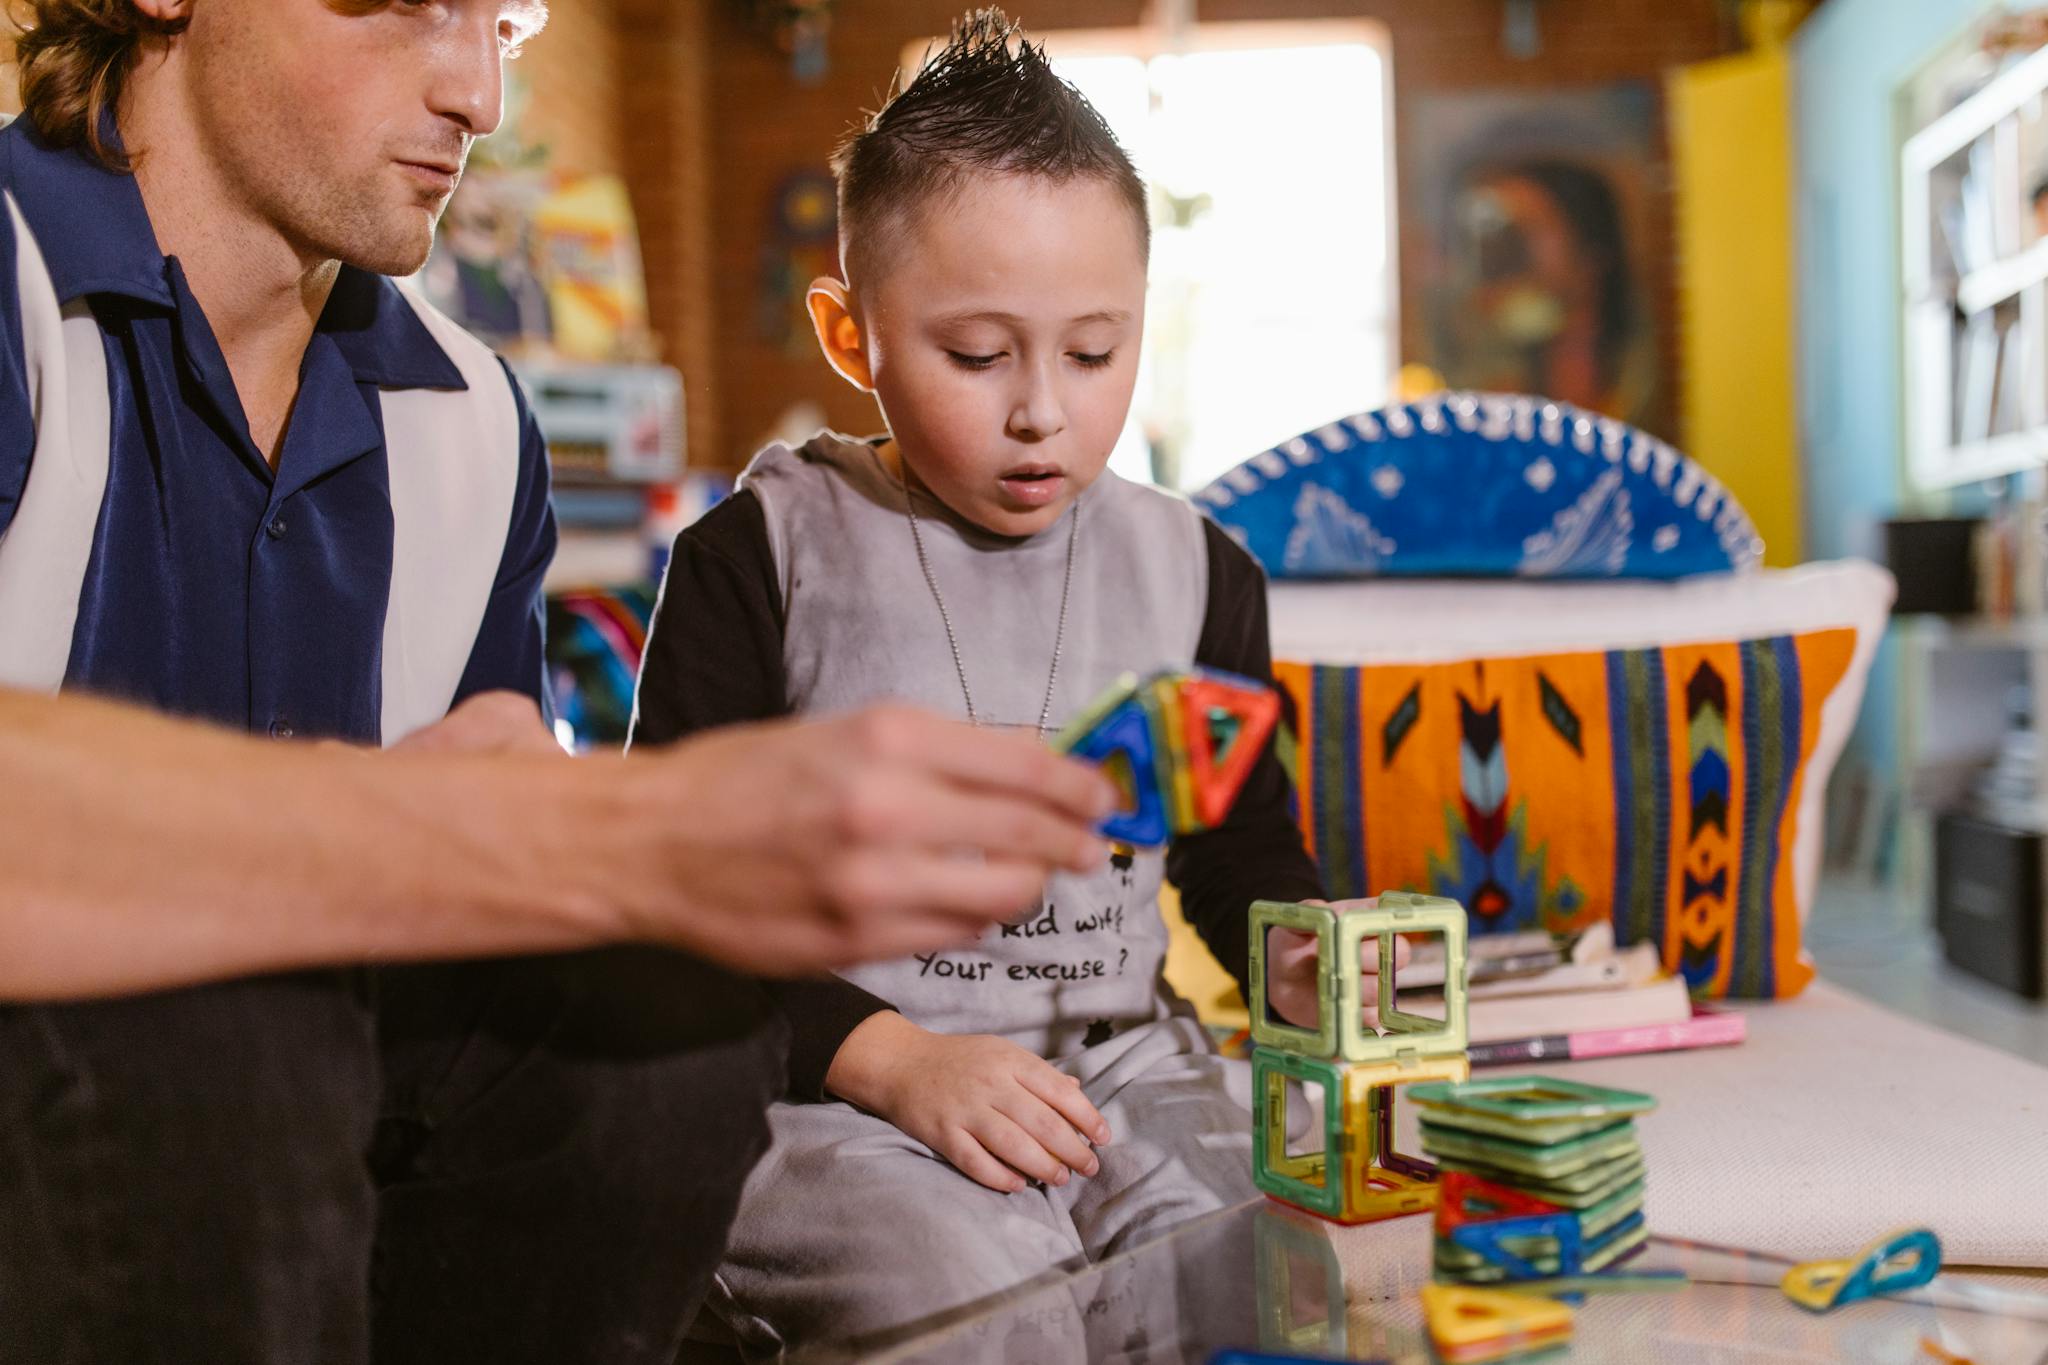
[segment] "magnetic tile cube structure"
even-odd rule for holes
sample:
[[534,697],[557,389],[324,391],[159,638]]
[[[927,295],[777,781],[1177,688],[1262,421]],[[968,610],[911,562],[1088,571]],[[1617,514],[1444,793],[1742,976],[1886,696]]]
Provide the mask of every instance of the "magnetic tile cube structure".
[[1177,670],[1121,679],[1054,740],[1055,748],[1101,765],[1120,789],[1124,801],[1100,829],[1105,838],[1148,848],[1164,844],[1173,836],[1213,828],[1223,822],[1276,725],[1280,711],[1277,693],[1253,680],[1213,670]]
[[[1434,1165],[1394,1149],[1395,1107],[1399,1087],[1425,1082],[1458,1083],[1468,1079],[1466,914],[1456,901],[1390,892],[1341,914],[1328,907],[1259,901],[1251,911],[1251,957],[1255,1182],[1268,1196],[1339,1223],[1358,1223],[1428,1211],[1437,1199]],[[1317,940],[1318,1013],[1314,1028],[1296,1026],[1271,1013],[1266,990],[1266,938],[1273,927],[1313,935]],[[1395,951],[1398,935],[1435,934],[1443,939],[1446,962],[1443,1017],[1433,1018],[1398,1009]],[[1322,1093],[1320,1144],[1289,1152],[1290,1082]],[[1379,1030],[1364,1023],[1363,987],[1366,943],[1375,944]]]

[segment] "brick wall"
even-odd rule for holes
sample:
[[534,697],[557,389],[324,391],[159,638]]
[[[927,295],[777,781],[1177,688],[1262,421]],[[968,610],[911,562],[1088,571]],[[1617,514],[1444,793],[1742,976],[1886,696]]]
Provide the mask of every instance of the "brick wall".
[[[965,0],[845,0],[830,36],[831,72],[817,87],[797,86],[787,58],[720,3],[709,29],[712,59],[710,140],[714,180],[715,329],[719,342],[720,461],[744,461],[750,445],[790,401],[807,398],[823,406],[834,424],[854,431],[874,428],[873,407],[811,357],[793,357],[757,338],[758,249],[774,189],[791,170],[820,165],[858,112],[873,103],[905,44],[943,31]],[[1375,17],[1392,32],[1397,134],[1414,102],[1434,92],[1466,88],[1569,85],[1656,78],[1675,65],[1720,55],[1731,39],[1721,0],[1540,0],[1545,56],[1530,62],[1514,61],[1501,51],[1501,0],[1202,0],[1198,12],[1205,21]],[[1143,0],[1014,0],[1012,8],[1036,30],[1127,26],[1139,22]],[[1666,168],[1660,164],[1651,220],[1651,285],[1662,301],[1663,352],[1675,356],[1671,209]],[[1403,242],[1404,347],[1412,349],[1424,318],[1415,291],[1418,245]],[[1401,155],[1398,159],[1403,194],[1426,172]],[[1677,394],[1675,363],[1664,377],[1665,392]]]
[[[653,322],[668,358],[685,375],[692,464],[735,468],[790,402],[815,401],[837,427],[862,431],[875,426],[872,404],[832,376],[819,360],[761,339],[757,320],[762,248],[776,190],[791,172],[820,167],[857,114],[875,102],[905,44],[943,31],[967,0],[842,0],[830,38],[830,71],[815,87],[796,84],[788,57],[745,20],[732,0],[577,0],[557,5],[549,27],[514,68],[533,92],[525,132],[550,143],[561,166],[624,173],[640,220]],[[1723,0],[1539,0],[1545,56],[1518,63],[1501,52],[1501,0],[1201,0],[1205,21],[1375,17],[1392,30],[1397,135],[1417,101],[1436,91],[1654,80],[1671,67],[1721,54],[1731,39]],[[1015,8],[1036,29],[1119,27],[1138,23],[1144,0],[1016,0]],[[1671,208],[1666,170],[1660,163],[1650,226],[1652,287],[1661,299],[1664,355],[1675,358]],[[1424,320],[1416,290],[1420,245],[1403,241],[1404,347],[1415,350]],[[1401,192],[1411,195],[1429,170],[1400,155]],[[0,83],[0,108],[13,108],[11,68]],[[1664,389],[1677,393],[1675,362]]]

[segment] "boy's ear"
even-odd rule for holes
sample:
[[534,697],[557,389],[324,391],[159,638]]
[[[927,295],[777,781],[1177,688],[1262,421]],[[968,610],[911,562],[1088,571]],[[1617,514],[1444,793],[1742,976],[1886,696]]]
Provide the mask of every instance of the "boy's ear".
[[819,343],[833,369],[859,390],[872,393],[874,388],[871,364],[863,343],[860,327],[853,315],[847,287],[840,281],[828,276],[813,280],[807,294],[807,304]]

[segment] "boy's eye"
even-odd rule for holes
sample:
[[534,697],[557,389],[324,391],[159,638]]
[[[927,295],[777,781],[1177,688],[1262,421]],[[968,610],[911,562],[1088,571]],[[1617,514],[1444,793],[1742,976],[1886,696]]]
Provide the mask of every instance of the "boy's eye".
[[982,355],[968,354],[949,350],[947,353],[952,362],[964,369],[973,370],[985,370],[993,366],[1001,357],[1001,353]]
[[1084,368],[1093,369],[1104,368],[1111,364],[1114,358],[1114,351],[1099,353],[1072,353],[1072,358]]

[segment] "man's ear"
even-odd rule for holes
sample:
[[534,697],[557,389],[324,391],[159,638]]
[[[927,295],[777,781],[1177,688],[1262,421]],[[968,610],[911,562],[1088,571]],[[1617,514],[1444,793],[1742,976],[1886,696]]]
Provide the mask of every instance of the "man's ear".
[[815,279],[808,289],[806,302],[820,346],[832,368],[860,391],[872,393],[874,388],[871,364],[859,324],[853,315],[851,300],[846,286],[840,280],[828,276]]

